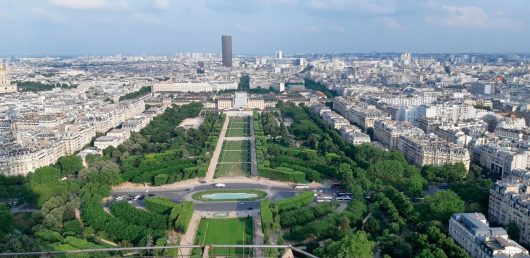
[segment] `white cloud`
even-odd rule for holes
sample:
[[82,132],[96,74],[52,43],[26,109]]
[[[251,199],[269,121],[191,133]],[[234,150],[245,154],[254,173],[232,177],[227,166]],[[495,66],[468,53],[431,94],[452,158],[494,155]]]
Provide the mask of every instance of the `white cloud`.
[[164,10],[170,7],[171,2],[169,1],[171,0],[155,0],[155,4],[158,9]]
[[95,9],[125,9],[128,5],[126,1],[122,0],[48,0],[49,3],[59,6],[67,8],[80,10]]
[[241,33],[252,33],[253,31],[251,29],[246,26],[240,24],[236,24],[235,26],[235,30]]
[[460,28],[507,28],[516,26],[516,23],[508,17],[505,17],[502,11],[497,11],[493,16],[488,14],[481,7],[475,6],[462,6],[444,5],[440,7],[444,13],[444,16],[437,18],[427,17],[428,21],[434,21],[438,20],[443,25],[451,27]]
[[135,13],[134,15],[136,19],[140,20],[142,22],[149,24],[162,24],[162,21],[156,17],[145,13]]
[[319,28],[315,26],[308,26],[304,28],[304,31],[309,32],[318,32],[319,30]]
[[44,9],[38,8],[32,8],[30,12],[34,17],[40,18],[48,20],[55,22],[63,22],[67,20],[62,16],[58,14]]
[[376,23],[380,24],[389,29],[393,29],[393,30],[402,28],[401,24],[394,18],[392,17],[383,17],[375,19]]
[[331,29],[333,31],[342,33],[346,32],[346,29],[340,26],[332,26]]
[[370,0],[308,0],[307,3],[308,7],[320,11],[342,11],[349,10],[347,11],[356,10],[366,12],[370,14],[386,14],[395,12],[395,7],[393,1],[380,0],[376,1]]

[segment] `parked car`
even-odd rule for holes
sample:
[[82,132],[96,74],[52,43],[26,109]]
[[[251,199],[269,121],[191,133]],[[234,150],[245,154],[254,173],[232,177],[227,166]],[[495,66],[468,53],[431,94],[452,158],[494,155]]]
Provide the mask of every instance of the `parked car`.
[[224,188],[227,186],[223,183],[217,183],[213,186],[216,188]]

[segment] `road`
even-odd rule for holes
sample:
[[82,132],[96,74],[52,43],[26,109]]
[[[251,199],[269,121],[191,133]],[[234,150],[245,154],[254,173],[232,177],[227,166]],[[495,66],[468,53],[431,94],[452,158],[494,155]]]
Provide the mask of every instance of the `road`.
[[[213,184],[204,184],[198,186],[186,188],[168,190],[164,189],[156,190],[148,190],[147,192],[144,190],[124,191],[114,192],[112,196],[129,195],[127,196],[145,195],[147,194],[167,198],[175,202],[180,202],[190,200],[195,202],[195,209],[199,211],[216,211],[220,212],[241,211],[252,209],[259,209],[259,201],[246,201],[240,202],[236,201],[214,202],[204,202],[193,200],[191,197],[194,193],[206,190],[215,189]],[[226,187],[222,189],[252,189],[261,190],[267,192],[267,198],[274,200],[288,198],[294,196],[297,191],[289,186],[272,186],[267,184],[257,183],[226,183]],[[131,201],[136,205],[141,207],[145,206],[143,201]]]

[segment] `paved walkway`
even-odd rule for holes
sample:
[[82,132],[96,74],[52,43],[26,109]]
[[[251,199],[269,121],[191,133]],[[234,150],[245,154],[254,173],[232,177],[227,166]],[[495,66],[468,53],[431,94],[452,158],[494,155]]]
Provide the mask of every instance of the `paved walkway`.
[[251,147],[250,145],[251,163],[251,175],[254,176],[258,176],[257,162],[256,153],[256,144],[254,126],[254,121],[251,116],[250,121],[250,131],[251,135],[250,139]]
[[[264,243],[264,235],[262,231],[262,227],[260,214],[258,214],[252,217],[253,221],[254,235],[254,245],[263,245]],[[254,248],[254,256],[257,257],[264,257],[263,248]]]
[[[197,230],[200,222],[201,216],[199,212],[195,211],[194,212],[192,218],[185,233],[182,237],[180,243],[180,245],[193,245],[196,235]],[[192,249],[190,248],[179,248],[180,256],[184,257],[188,257],[192,254]]]
[[213,180],[215,172],[219,158],[225,138],[226,131],[228,127],[229,119],[228,115],[225,119],[223,126],[219,135],[218,141],[217,143],[211,159],[210,163],[208,167],[207,173],[204,180],[209,183]]

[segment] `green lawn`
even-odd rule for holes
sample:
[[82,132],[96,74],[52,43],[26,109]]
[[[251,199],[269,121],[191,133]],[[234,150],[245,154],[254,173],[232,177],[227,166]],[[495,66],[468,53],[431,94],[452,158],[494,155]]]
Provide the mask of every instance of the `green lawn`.
[[219,161],[216,170],[215,175],[216,177],[237,176],[248,176],[250,173],[250,143],[247,139],[243,141],[224,141],[222,150],[220,154]]
[[228,137],[246,137],[250,136],[250,117],[246,117],[244,118],[230,118],[229,123],[229,125],[225,136]]
[[215,176],[216,177],[223,177],[244,176],[248,176],[250,173],[250,163],[226,163],[222,164],[218,164],[216,169]]
[[238,150],[247,149],[250,147],[250,143],[248,140],[240,141],[227,141],[225,140],[222,147],[223,150]]
[[[198,244],[235,244],[239,245],[246,244],[253,244],[253,224],[251,218],[225,218],[219,219],[207,218],[203,218],[200,222],[195,242]],[[252,250],[246,249],[248,250],[229,248],[210,249],[210,255],[228,256],[233,255],[252,254]]]
[[230,150],[226,151],[226,150],[221,152],[219,161],[222,163],[229,162],[227,163],[236,162],[250,162],[250,152],[246,150]]

